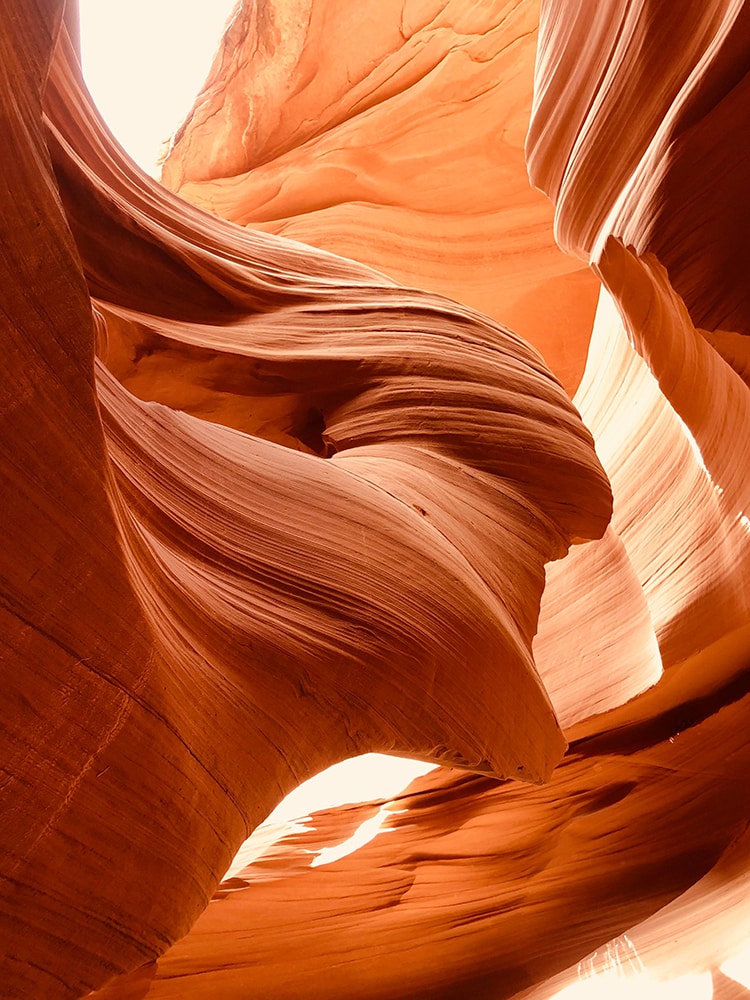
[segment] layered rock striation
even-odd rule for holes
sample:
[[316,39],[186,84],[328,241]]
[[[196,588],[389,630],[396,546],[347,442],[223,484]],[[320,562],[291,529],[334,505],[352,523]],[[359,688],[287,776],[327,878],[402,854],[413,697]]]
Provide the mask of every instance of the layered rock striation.
[[[0,3],[3,181],[1,315],[6,368],[0,441],[6,535],[2,553],[3,660],[0,981],[7,997],[405,997],[551,997],[583,975],[607,975],[625,948],[639,976],[714,975],[747,939],[749,504],[746,318],[741,226],[748,209],[744,185],[748,17],[744,3],[596,5],[559,0],[532,3],[238,4],[208,79],[163,168],[168,190],[143,175],[114,141],[85,91],[74,43],[75,11],[49,0],[28,4]],[[235,850],[289,790],[331,764],[372,750],[443,764],[396,798],[313,815],[219,887]],[[329,866],[309,863],[378,815],[383,835]]]

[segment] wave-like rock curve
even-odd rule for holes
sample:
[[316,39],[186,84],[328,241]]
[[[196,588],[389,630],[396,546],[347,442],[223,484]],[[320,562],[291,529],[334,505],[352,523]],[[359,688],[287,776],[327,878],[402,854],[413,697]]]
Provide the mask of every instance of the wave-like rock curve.
[[572,541],[601,536],[611,515],[611,494],[587,429],[536,351],[494,321],[435,295],[402,289],[366,267],[268,235],[247,233],[199,212],[144,177],[114,143],[89,102],[56,2],[2,18],[3,146],[9,150],[2,282],[8,369],[3,437],[8,523],[2,570],[8,683],[3,739],[5,822],[3,827],[2,978],[7,996],[78,996],[159,955],[194,923],[243,838],[298,781],[343,758],[376,749],[538,782],[546,780],[566,745],[530,654],[547,561],[563,556]]
[[[535,71],[536,10],[530,2],[361,4],[356,9],[335,0],[238,6],[206,86],[165,164],[164,180],[210,215],[144,177],[115,144],[88,99],[57,2],[42,0],[31,8],[0,2],[4,169],[1,302],[7,372],[0,439],[7,543],[2,554],[3,631],[1,980],[8,997],[76,997],[98,987],[101,998],[233,997],[503,997],[550,998],[583,975],[611,975],[610,955],[658,978],[710,973],[719,997],[722,969],[750,926],[746,901],[748,656],[747,295],[742,248],[748,139],[736,127],[747,109],[748,6],[744,3],[543,0]],[[437,768],[395,799],[314,815],[256,851],[257,859],[214,891],[236,848],[288,790],[330,763],[374,749],[482,772]],[[375,818],[386,833],[331,865],[309,864]],[[531,179],[553,200],[555,236],[576,260],[553,250],[551,211],[527,184],[521,146],[530,110],[526,152]],[[512,320],[548,359],[510,332],[496,320]]]

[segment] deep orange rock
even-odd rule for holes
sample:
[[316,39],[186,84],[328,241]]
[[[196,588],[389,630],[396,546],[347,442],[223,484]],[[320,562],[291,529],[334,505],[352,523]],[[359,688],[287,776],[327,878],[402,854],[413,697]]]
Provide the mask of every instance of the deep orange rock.
[[[744,3],[543,2],[536,59],[537,11],[531,3],[305,3],[238,6],[204,91],[165,163],[165,181],[209,214],[144,176],[112,140],[83,87],[74,47],[76,12],[46,0],[31,5],[0,1],[0,139],[4,153],[0,320],[7,368],[0,418],[6,543],[2,551],[3,655],[0,982],[7,997],[150,997],[550,997],[583,975],[610,974],[614,963],[660,979],[699,973],[728,992],[721,966],[747,939],[749,514],[746,294],[738,228],[748,211],[744,182],[748,26]],[[219,885],[238,846],[288,791],[329,764],[371,750],[446,763],[394,798],[321,813],[258,839],[255,860]],[[376,819],[386,832],[331,865],[310,862]],[[554,231],[570,258],[553,247],[553,211],[527,183],[522,149],[530,112],[526,153],[532,178],[554,201]],[[513,322],[543,356],[500,323]]]
[[3,18],[8,202],[3,306],[8,340],[4,443],[9,521],[2,586],[8,616],[3,760],[8,776],[3,840],[2,979],[6,996],[76,996],[158,955],[193,924],[243,838],[295,784],[331,763],[366,750],[393,752],[536,781],[546,780],[566,745],[530,655],[546,561],[562,556],[573,538],[601,535],[611,512],[609,487],[579,416],[536,352],[495,322],[435,295],[404,290],[365,267],[209,218],[142,177],[111,140],[89,103],[56,5]]

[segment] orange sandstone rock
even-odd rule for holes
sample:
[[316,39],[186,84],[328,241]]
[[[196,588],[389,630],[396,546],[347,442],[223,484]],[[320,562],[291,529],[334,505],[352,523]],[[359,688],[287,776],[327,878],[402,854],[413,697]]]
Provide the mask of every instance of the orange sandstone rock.
[[246,2],[237,7],[203,89],[189,117],[176,134],[162,170],[163,183],[197,205],[251,229],[276,233],[363,261],[408,286],[434,290],[476,308],[507,325],[537,346],[571,395],[583,370],[598,288],[581,262],[560,254],[553,241],[550,203],[527,183],[523,146],[530,112],[539,5],[533,0],[468,4],[461,0],[364,0],[355,6],[343,0],[270,0],[262,5]]
[[[74,53],[75,12],[49,0],[26,7],[8,0],[0,9],[4,169],[0,298],[7,367],[1,442],[6,541],[2,556],[3,656],[0,981],[7,997],[198,998],[548,998],[625,952],[657,977],[703,974],[728,994],[724,964],[747,934],[749,504],[746,286],[741,248],[747,139],[736,127],[747,107],[747,5],[737,0],[686,4],[544,0],[534,69],[537,11],[530,2],[343,4],[333,0],[238,6],[206,86],[165,163],[164,181],[211,215],[142,176],[112,140],[85,93]],[[331,763],[373,749],[485,772],[436,769],[395,799],[312,815],[214,892],[237,846],[289,789]],[[329,866],[309,862],[378,816],[386,833]],[[531,110],[526,149],[531,179],[553,198],[555,235],[574,260],[553,248],[551,208],[528,186],[521,148]],[[497,320],[518,325],[575,398],[573,406],[540,355]]]
[[366,267],[268,235],[248,233],[201,213],[143,176],[117,147],[89,103],[57,4],[51,2],[1,18],[5,149],[10,151],[5,200],[3,311],[8,342],[3,434],[7,542],[3,556],[7,694],[0,737],[5,774],[2,837],[1,980],[7,997],[75,997],[158,956],[194,923],[243,838],[295,784],[337,760],[370,750],[420,757],[535,782],[547,780],[566,745],[530,654],[547,560],[563,556],[572,540],[602,535],[612,510],[609,486],[580,417],[535,350],[492,320],[433,294],[405,290]]

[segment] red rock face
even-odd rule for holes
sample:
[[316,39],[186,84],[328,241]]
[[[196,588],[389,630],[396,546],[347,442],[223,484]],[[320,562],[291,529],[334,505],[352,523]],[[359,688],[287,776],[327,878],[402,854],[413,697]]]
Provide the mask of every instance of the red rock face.
[[[606,974],[615,954],[658,978],[700,972],[727,990],[718,968],[747,938],[749,508],[750,483],[740,455],[750,424],[741,243],[747,139],[739,130],[749,43],[744,5],[543,2],[535,67],[538,13],[532,4],[302,2],[238,6],[207,84],[165,164],[164,180],[188,202],[141,175],[110,137],[87,96],[59,4],[10,4],[0,21],[3,173],[2,327],[7,371],[3,403],[3,662],[0,977],[6,997],[198,997],[247,998],[551,997],[585,971]],[[395,800],[317,814],[215,891],[238,845],[299,782],[339,760],[373,750],[443,763]],[[311,867],[310,859],[377,815],[387,833],[332,865]]]

